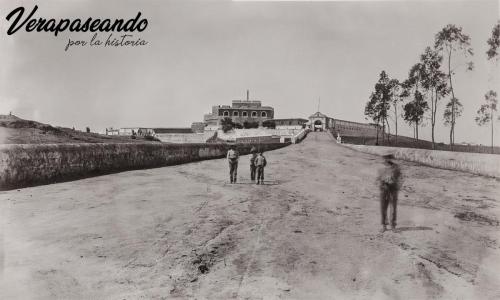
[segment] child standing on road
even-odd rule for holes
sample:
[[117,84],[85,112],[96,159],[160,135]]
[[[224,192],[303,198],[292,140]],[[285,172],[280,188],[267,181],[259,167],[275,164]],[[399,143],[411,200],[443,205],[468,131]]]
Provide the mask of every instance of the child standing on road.
[[254,147],[252,147],[250,153],[251,151],[250,162],[250,169],[251,181],[255,181],[256,173],[256,169],[255,160],[257,157],[257,149]]
[[263,155],[263,151],[261,151],[255,160],[255,165],[257,169],[257,184],[263,184],[264,182],[264,169],[267,164],[266,158]]
[[227,153],[227,159],[229,164],[230,174],[230,182],[232,183],[236,183],[237,179],[237,172],[239,156],[238,152],[236,151],[234,146],[230,146],[229,150]]

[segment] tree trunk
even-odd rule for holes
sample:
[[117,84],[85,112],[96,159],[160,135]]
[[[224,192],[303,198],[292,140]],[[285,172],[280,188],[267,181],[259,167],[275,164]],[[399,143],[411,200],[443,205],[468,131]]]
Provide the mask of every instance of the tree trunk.
[[397,128],[398,130],[397,124],[398,117],[397,114],[397,104],[394,104],[395,116],[395,141],[397,145],[397,142],[398,133]]
[[455,122],[454,124],[452,134],[452,140],[454,146],[455,143]]
[[383,118],[382,120],[382,142],[384,142],[385,138],[385,122]]
[[493,111],[491,108],[491,121],[490,119],[491,125],[491,152],[493,155],[494,151],[494,147],[493,143],[494,139],[494,118]]
[[390,126],[388,121],[386,117],[387,133],[388,131],[387,137],[387,141],[390,142]]
[[450,130],[450,150],[453,150],[452,137],[453,131],[453,127],[451,127]]
[[[431,91],[431,130],[432,146],[432,150],[435,150],[435,146],[434,131],[434,124],[435,126],[434,119],[434,112],[435,108],[434,103],[434,94],[432,88]],[[437,92],[436,95],[437,97]]]
[[415,124],[416,140],[418,141],[419,140],[418,133],[418,121],[416,121]]
[[432,124],[431,127],[432,125],[432,150],[435,150],[435,141],[434,130],[434,126],[436,125]]
[[454,140],[454,136],[455,116],[455,103],[454,99],[455,99],[453,87],[452,83],[451,64],[451,57],[452,51],[451,47],[450,47],[448,55],[448,68],[449,70],[448,74],[452,96],[452,113],[451,120],[450,139],[450,146],[452,150],[453,148]]

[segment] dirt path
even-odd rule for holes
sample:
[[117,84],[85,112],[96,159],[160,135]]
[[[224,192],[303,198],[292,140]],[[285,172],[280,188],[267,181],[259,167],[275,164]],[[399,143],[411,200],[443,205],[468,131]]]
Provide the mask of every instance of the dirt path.
[[241,184],[227,184],[227,164],[222,159],[149,170],[134,171],[70,182],[0,193],[3,240],[0,280],[0,298],[37,299],[72,298],[143,299],[186,298],[209,299],[414,299],[435,298],[458,299],[485,299],[500,298],[499,192],[500,182],[492,179],[400,162],[406,179],[400,195],[399,232],[379,233],[379,207],[375,176],[382,163],[381,158],[356,152],[338,145],[325,133],[313,133],[303,143],[266,153],[269,164],[265,175],[270,185],[259,186],[248,183],[247,156],[241,158],[239,172]]

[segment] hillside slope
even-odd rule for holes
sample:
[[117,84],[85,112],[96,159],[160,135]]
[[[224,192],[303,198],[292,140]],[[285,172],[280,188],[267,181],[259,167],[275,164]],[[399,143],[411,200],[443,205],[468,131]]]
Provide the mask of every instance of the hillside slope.
[[137,143],[152,142],[140,137],[133,139],[127,136],[111,136],[94,133],[88,133],[63,127],[56,127],[30,120],[25,120],[13,115],[0,115],[0,144],[38,144],[61,143]]

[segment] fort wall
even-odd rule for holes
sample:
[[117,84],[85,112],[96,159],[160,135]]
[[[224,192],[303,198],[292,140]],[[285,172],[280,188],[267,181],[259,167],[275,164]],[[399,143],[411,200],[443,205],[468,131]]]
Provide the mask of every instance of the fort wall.
[[[332,133],[336,136],[338,132],[342,136],[366,137],[371,136],[377,136],[377,127],[372,124],[361,123],[342,120],[334,119],[334,127]],[[378,135],[382,134],[381,128]]]
[[[41,184],[46,184],[129,170],[152,168],[185,163],[208,159],[221,158],[225,156],[228,149],[228,144],[162,144],[158,143],[140,144],[125,143],[121,144],[83,144],[46,144],[0,145],[0,190],[18,188]],[[252,146],[267,151],[283,147],[289,144],[279,143],[268,143],[264,144],[238,144],[238,151],[242,154],[248,154]]]

